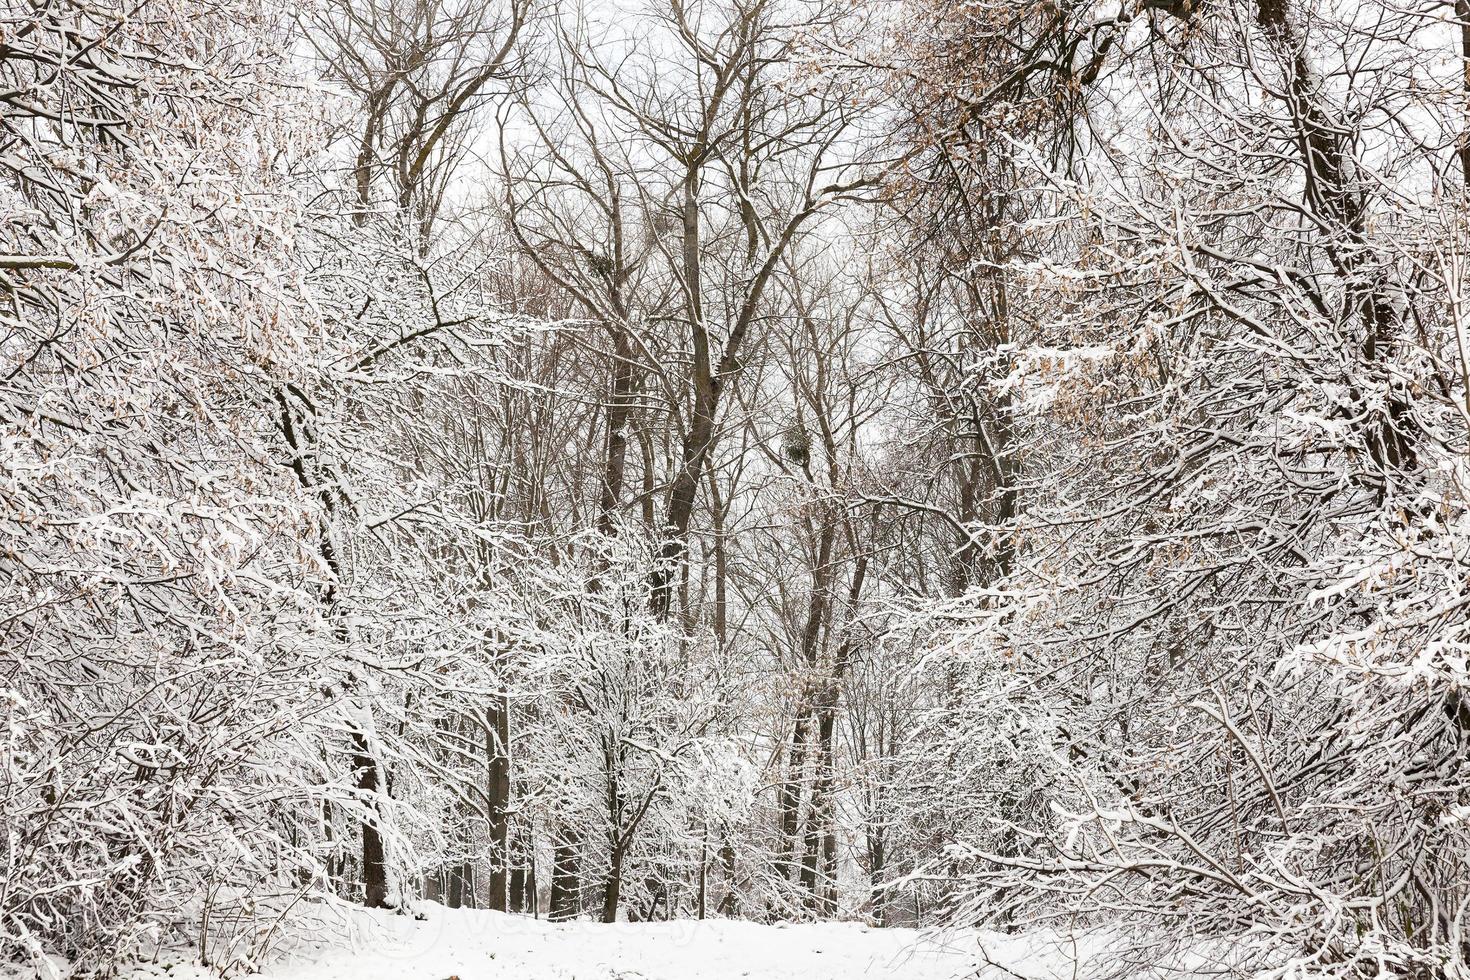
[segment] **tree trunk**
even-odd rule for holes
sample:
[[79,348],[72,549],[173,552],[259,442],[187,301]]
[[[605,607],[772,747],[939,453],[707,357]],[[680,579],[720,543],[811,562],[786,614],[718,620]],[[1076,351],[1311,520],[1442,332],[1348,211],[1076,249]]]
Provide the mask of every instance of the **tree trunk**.
[[[1470,0],[1455,0],[1455,18],[1459,21],[1462,89],[1468,105],[1470,102]],[[1464,181],[1470,186],[1470,132],[1461,132],[1458,150]]]
[[798,833],[802,803],[808,736],[813,713],[809,674],[816,663],[822,627],[828,615],[832,570],[831,557],[836,535],[836,520],[826,514],[822,525],[807,618],[802,637],[799,668],[803,671],[797,714],[788,757],[788,772],[777,804],[781,815],[781,855],[787,876],[794,880],[806,877],[797,870]]
[[781,819],[781,837],[779,855],[782,873],[791,879],[797,877],[794,867],[801,806],[801,794],[810,715],[810,709],[804,700],[799,707],[788,754],[787,776],[782,786],[778,802]]
[[[829,690],[823,692],[821,704],[818,711],[816,757],[817,774],[811,790],[811,805],[804,837],[804,850],[801,872],[801,883],[808,895],[808,900],[814,908],[821,908],[822,884],[818,880],[818,870],[822,862],[824,847],[824,836],[829,835],[832,821],[831,793],[833,780],[833,740],[835,724],[836,695],[832,690],[840,682],[834,677],[828,684]],[[835,840],[832,845],[835,852]]]
[[715,413],[718,401],[718,382],[706,374],[695,378],[695,395],[691,428],[682,442],[681,463],[670,488],[663,531],[665,535],[652,578],[652,611],[661,619],[666,619],[672,610],[673,586],[679,569],[684,561],[690,524],[699,485],[715,433]]
[[448,877],[446,903],[447,907],[457,909],[462,907],[464,896],[464,867],[462,863],[455,862],[450,864],[448,868]]
[[714,563],[714,611],[712,621],[715,640],[722,651],[727,643],[727,599],[728,555],[725,536],[725,504],[720,494],[718,475],[715,471],[710,471],[710,500],[712,519],[712,543]]
[[627,448],[627,430],[632,400],[633,378],[632,348],[624,328],[618,326],[609,328],[613,344],[612,391],[607,413],[604,468],[597,523],[598,529],[604,533],[610,533],[613,520],[621,501],[625,479]]
[[680,465],[669,488],[663,532],[665,536],[651,580],[651,609],[659,619],[666,619],[671,611],[673,585],[677,568],[684,561],[690,522],[705,463],[714,441],[721,384],[702,307],[701,236],[698,197],[700,182],[699,164],[691,163],[683,178],[681,271],[691,334],[691,408],[689,428],[682,439]]
[[612,856],[603,894],[602,923],[615,923],[617,919],[617,913],[620,896],[620,890],[623,867],[623,853],[618,849],[614,849]]
[[886,848],[881,831],[876,834],[869,832],[869,869],[870,893],[873,906],[873,915],[876,924],[881,927],[888,925],[887,906],[887,895],[883,880],[886,870]]
[[833,814],[831,801],[834,763],[833,754],[836,696],[833,692],[840,681],[835,677],[828,682],[828,690],[823,692],[820,706],[817,713],[816,775],[810,794],[811,804],[804,836],[804,849],[801,871],[801,883],[811,906],[824,912],[822,896],[830,882],[819,882],[818,870],[824,863],[825,852],[830,845],[835,860],[835,837],[828,846],[826,839],[832,837]]
[[526,895],[527,881],[528,876],[526,868],[517,866],[511,870],[509,876],[509,888],[508,911],[512,913],[522,913],[527,910],[528,904]]
[[[374,820],[370,819],[362,821],[362,870],[364,890],[364,903],[368,908],[389,908],[384,842]],[[353,765],[357,775],[357,789],[364,794],[369,806],[375,810],[379,781],[377,761],[370,752],[365,734],[355,730],[352,735],[353,753]]]
[[575,830],[565,829],[554,847],[554,859],[550,895],[549,920],[554,921],[565,921],[575,918],[580,912],[580,877],[579,862],[580,836]]
[[509,813],[511,785],[509,747],[509,704],[507,698],[501,697],[494,700],[486,712],[487,733],[488,795],[490,806],[490,830],[492,857],[489,897],[487,907],[496,911],[506,911],[509,856]]
[[[815,908],[817,904],[818,887],[817,876],[821,837],[821,822],[818,811],[814,805],[808,816],[803,839],[803,849],[800,867],[799,880],[800,885],[805,894],[806,907]],[[814,786],[813,803],[816,803],[816,787]]]
[[706,826],[701,839],[700,862],[698,877],[697,906],[697,919],[702,920],[706,918],[706,911],[709,855],[708,850],[708,831]]
[[[349,631],[338,610],[337,586],[342,580],[342,570],[332,534],[337,502],[331,490],[320,484],[308,467],[308,449],[315,449],[315,410],[300,392],[288,386],[275,392],[280,411],[278,422],[285,442],[292,452],[291,468],[299,485],[305,490],[316,494],[321,503],[318,550],[331,575],[321,601],[336,638],[344,643],[349,640]],[[388,907],[388,891],[383,840],[375,818],[367,818],[361,823],[364,904],[369,907]],[[359,729],[352,732],[352,761],[358,790],[365,794],[366,805],[376,814],[376,796],[380,788],[379,766],[369,747],[366,731]],[[294,410],[287,392],[294,392],[302,408]]]
[[648,529],[654,528],[656,521],[656,486],[654,451],[652,437],[643,427],[637,430],[642,461],[641,514],[644,527]]
[[528,908],[533,916],[539,917],[539,897],[535,859],[533,854],[530,859],[530,864],[527,870],[526,897]]
[[[835,883],[836,846],[832,793],[835,771],[835,724],[837,707],[841,698],[846,673],[853,654],[853,640],[849,633],[838,647],[830,675],[821,691],[817,706],[816,778],[811,791],[811,805],[806,834],[802,870],[802,883],[816,908],[825,915],[835,914],[829,896]],[[848,598],[849,611],[857,606],[864,585],[867,561],[866,556],[859,556],[856,562]],[[824,881],[818,882],[818,868],[824,869]]]
[[727,889],[725,896],[721,900],[718,910],[720,915],[731,916],[735,913],[737,900],[736,881],[736,853],[733,845],[726,843],[720,848],[719,854]]

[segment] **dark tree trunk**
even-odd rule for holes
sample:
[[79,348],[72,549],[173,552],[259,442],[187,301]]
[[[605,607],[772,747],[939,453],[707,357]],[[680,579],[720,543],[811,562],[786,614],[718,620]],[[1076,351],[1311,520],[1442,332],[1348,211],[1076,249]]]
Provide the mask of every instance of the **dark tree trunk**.
[[525,867],[516,867],[511,869],[509,876],[509,888],[508,911],[514,913],[521,913],[526,911],[528,907],[526,892],[528,875]]
[[823,885],[820,908],[825,918],[833,918],[837,913],[837,840],[835,830],[836,825],[835,820],[829,820],[823,838],[823,856],[822,867]]
[[555,845],[550,896],[549,920],[554,921],[565,921],[575,918],[580,912],[580,870],[579,865],[580,835],[575,831],[569,829],[564,831]]
[[699,485],[715,434],[715,413],[718,403],[719,382],[707,376],[696,378],[693,416],[690,430],[682,442],[681,465],[672,482],[668,499],[664,532],[666,536],[658,556],[659,560],[652,577],[652,610],[660,619],[666,619],[672,611],[674,582],[684,561],[690,524]]
[[[1455,17],[1459,21],[1462,82],[1462,90],[1467,101],[1470,102],[1470,0],[1455,0]],[[1463,177],[1466,183],[1470,185],[1470,132],[1460,133],[1458,151],[1461,164]]]
[[[725,382],[738,373],[743,345],[763,299],[765,289],[773,273],[803,223],[817,211],[814,205],[793,216],[771,244],[765,260],[753,273],[721,348],[714,345],[703,315],[699,197],[702,148],[688,155],[689,166],[683,184],[682,284],[688,301],[686,312],[691,329],[691,386],[690,425],[682,440],[680,464],[668,491],[661,559],[650,578],[652,611],[665,620],[671,611],[675,569],[685,560],[689,528],[699,486],[718,436],[717,418]],[[754,268],[756,252],[751,251],[748,258]]]
[[606,533],[611,530],[613,519],[621,502],[625,480],[627,449],[627,429],[632,405],[633,375],[633,351],[625,330],[620,326],[609,329],[613,343],[612,388],[606,424],[604,471],[597,522],[598,529]]
[[[813,907],[820,908],[824,882],[819,882],[818,871],[822,864],[824,837],[830,830],[832,821],[831,796],[833,777],[833,739],[835,724],[835,694],[824,692],[818,714],[816,756],[817,773],[811,791],[811,805],[804,837],[804,849],[801,872],[801,883]],[[829,683],[829,688],[837,683],[835,679]]]
[[[788,772],[777,803],[781,818],[781,853],[787,876],[793,880],[806,879],[805,872],[797,869],[797,854],[802,842],[798,839],[809,736],[813,712],[808,680],[804,675],[788,757]],[[827,514],[822,525],[807,618],[802,637],[800,667],[806,677],[816,665],[821,632],[829,611],[832,570],[831,558],[837,530],[835,519]]]
[[[853,654],[853,642],[850,635],[843,639],[837,650],[830,675],[820,694],[816,708],[817,726],[816,762],[817,774],[811,793],[811,807],[805,837],[805,848],[802,867],[802,883],[817,909],[828,915],[835,913],[827,896],[832,892],[835,878],[836,845],[832,793],[835,765],[835,732],[836,710],[841,697],[846,673]],[[848,599],[849,608],[855,608],[860,598],[866,574],[866,556],[860,556],[856,561]],[[818,880],[818,869],[823,869],[823,882]]]
[[727,591],[728,563],[725,533],[725,504],[720,495],[718,473],[711,471],[709,479],[712,522],[712,543],[714,563],[714,608],[712,621],[715,638],[720,649],[724,649],[727,639]]
[[461,908],[464,903],[464,865],[460,863],[452,863],[448,869],[448,885],[445,905],[450,908],[455,909]]
[[[819,871],[825,864],[826,839],[831,837],[833,818],[831,802],[833,775],[833,747],[836,695],[824,690],[818,712],[816,756],[816,776],[811,789],[811,804],[804,836],[804,848],[801,871],[801,884],[812,907],[826,912],[822,898],[829,882],[819,880]],[[835,677],[828,685],[833,689],[839,682]],[[835,857],[835,837],[830,845]]]
[[[335,517],[336,499],[331,490],[319,484],[308,464],[308,450],[315,448],[315,409],[301,392],[289,386],[275,391],[280,413],[278,419],[283,438],[292,452],[291,468],[300,487],[316,494],[322,505],[318,550],[331,575],[322,599],[323,608],[337,638],[345,643],[350,637],[338,611],[337,583],[341,581],[341,568],[331,531]],[[378,761],[371,753],[365,730],[352,731],[352,761],[357,789],[364,793],[369,807],[375,815],[363,821],[361,825],[364,904],[369,907],[388,907],[388,893],[384,843],[376,821],[376,798],[381,786]],[[294,410],[288,392],[293,393],[300,408]]]
[[733,845],[726,843],[720,849],[720,860],[727,888],[726,894],[722,899],[718,910],[721,915],[730,916],[735,913],[737,900],[736,881],[736,853]]
[[886,869],[886,844],[880,832],[869,836],[869,869],[870,891],[875,923],[880,927],[888,925],[887,904],[887,893],[883,886]]
[[492,860],[487,908],[497,911],[507,911],[507,903],[509,852],[509,815],[511,787],[509,745],[509,700],[503,697],[495,700],[486,712],[487,735],[488,795],[490,806],[490,829]]
[[788,753],[787,776],[782,786],[778,802],[781,820],[781,838],[779,856],[782,874],[794,879],[797,875],[794,867],[801,807],[801,792],[805,762],[810,714],[809,706],[804,701],[799,707]]
[[603,892],[602,913],[602,923],[615,923],[617,919],[617,913],[620,896],[621,881],[623,870],[623,854],[620,849],[614,849]]
[[641,506],[641,516],[645,528],[652,529],[656,522],[656,471],[652,438],[646,430],[639,428],[638,433],[642,461]]
[[700,862],[697,889],[697,919],[704,920],[706,914],[709,856],[708,847],[708,831],[706,827],[701,837]]
[[815,807],[809,814],[805,829],[799,877],[799,883],[806,896],[805,900],[808,907],[812,908],[816,907],[816,897],[818,893],[817,870],[821,837],[821,822]]
[[[362,824],[362,870],[364,890],[364,904],[370,908],[389,908],[384,843],[374,820],[365,820]],[[352,733],[353,765],[357,775],[357,789],[367,795],[370,807],[376,810],[375,797],[379,788],[379,773],[377,761],[371,753],[364,733],[357,731]]]

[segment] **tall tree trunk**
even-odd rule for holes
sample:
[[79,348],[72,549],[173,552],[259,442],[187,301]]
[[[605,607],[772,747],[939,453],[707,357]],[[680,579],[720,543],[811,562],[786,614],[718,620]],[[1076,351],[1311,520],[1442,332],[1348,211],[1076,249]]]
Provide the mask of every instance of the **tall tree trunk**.
[[548,916],[551,921],[565,921],[575,918],[580,912],[580,834],[573,829],[564,828],[554,846],[553,865]]
[[[515,913],[533,912],[535,902],[533,894],[534,886],[534,837],[530,822],[524,816],[514,821],[513,845],[511,859],[512,865],[509,878],[509,911]],[[523,781],[517,780],[512,785],[512,799],[523,798],[527,790]]]
[[697,919],[702,920],[706,917],[709,856],[708,843],[708,828],[706,824],[702,830],[700,853],[700,861],[697,884]]
[[794,881],[801,877],[797,869],[798,838],[810,727],[813,715],[809,676],[816,663],[821,630],[828,614],[832,571],[831,557],[837,529],[836,520],[826,514],[821,529],[806,624],[803,632],[799,666],[803,673],[795,723],[789,749],[787,778],[783,784],[778,802],[781,819],[781,857],[787,876]]
[[[369,907],[384,908],[389,906],[384,842],[375,820],[369,819],[362,822],[362,868],[364,891],[364,904]],[[377,761],[370,751],[365,733],[355,730],[352,734],[353,764],[357,777],[356,786],[369,801],[375,798],[379,788],[379,773]]]
[[719,856],[723,874],[726,884],[726,893],[721,900],[718,910],[721,915],[731,916],[735,913],[738,894],[736,888],[736,854],[734,846],[727,842],[720,847]]
[[446,906],[455,909],[461,908],[464,903],[464,877],[465,865],[460,862],[453,862],[448,866],[447,873]]
[[672,610],[674,583],[685,557],[689,529],[698,488],[714,438],[719,381],[708,374],[708,364],[704,363],[705,373],[697,372],[694,382],[695,396],[690,429],[682,441],[680,467],[670,487],[664,531],[665,538],[658,555],[659,560],[652,576],[651,603],[654,614],[665,620]]
[[509,876],[509,888],[508,911],[512,913],[522,913],[527,911],[528,903],[526,894],[528,874],[527,869],[522,866],[517,866],[511,869]]
[[821,779],[819,778],[813,787],[812,798],[813,806],[809,811],[804,831],[802,853],[799,876],[799,884],[805,895],[805,902],[809,908],[815,908],[818,891],[817,868],[819,858],[822,822],[821,815],[816,807]]
[[[1470,110],[1470,0],[1455,0],[1455,16],[1459,23],[1462,88],[1468,112]],[[1470,130],[1460,133],[1458,151],[1464,181],[1470,185]]]
[[[853,652],[853,639],[849,632],[839,645],[829,677],[822,688],[816,707],[817,728],[816,763],[817,772],[811,794],[811,805],[805,837],[805,850],[802,867],[802,883],[816,907],[825,914],[833,913],[823,895],[831,891],[832,871],[828,870],[826,881],[818,882],[818,869],[835,867],[835,817],[832,796],[835,771],[835,731],[836,709],[840,701],[846,674]],[[856,607],[864,585],[867,563],[866,555],[860,555],[856,560],[848,598],[849,611]]]
[[615,923],[617,919],[617,913],[620,897],[621,880],[623,872],[624,855],[621,848],[614,848],[612,854],[603,892],[602,923]]
[[681,260],[680,271],[691,333],[691,388],[692,400],[689,427],[682,440],[680,466],[669,488],[663,532],[665,536],[651,579],[651,610],[662,620],[671,613],[673,585],[678,567],[684,562],[691,517],[706,460],[713,444],[721,383],[711,345],[711,338],[703,318],[701,258],[701,225],[698,201],[701,154],[690,158],[683,182]]
[[653,437],[645,428],[640,427],[637,431],[642,462],[641,503],[641,516],[645,528],[650,529],[654,528],[656,521],[656,482]]
[[[330,488],[317,478],[311,454],[316,449],[315,408],[307,396],[292,384],[275,391],[279,413],[277,421],[284,440],[291,453],[289,465],[299,485],[305,490],[316,495],[322,506],[319,522],[318,550],[330,574],[322,600],[323,609],[337,639],[346,645],[350,638],[349,630],[340,613],[337,588],[342,579],[342,570],[333,534],[337,499]],[[364,903],[369,907],[388,907],[388,892],[383,839],[375,817],[361,821]],[[365,794],[365,805],[377,814],[376,798],[381,786],[378,761],[371,752],[365,728],[358,725],[351,734],[352,761],[357,789]]]
[[533,903],[531,891],[534,886],[534,878],[531,871],[532,847],[529,835],[523,821],[518,821],[515,851],[509,878],[509,911],[513,913],[523,913],[531,910]]
[[488,798],[490,804],[489,825],[492,854],[488,908],[502,912],[507,910],[509,851],[509,815],[511,787],[509,745],[509,703],[506,697],[500,696],[486,709]]
[[727,641],[727,599],[728,553],[725,536],[725,516],[726,506],[720,493],[718,474],[712,470],[709,477],[712,520],[712,544],[714,563],[714,611],[712,622],[716,642],[722,651]]
[[823,884],[820,899],[819,909],[825,918],[834,918],[837,913],[837,840],[835,819],[828,819],[823,837],[822,861],[821,870]]
[[817,728],[817,776],[812,788],[812,803],[806,839],[806,852],[803,863],[803,873],[808,877],[804,884],[813,900],[813,905],[823,916],[830,916],[834,912],[827,897],[833,888],[836,844],[835,835],[835,816],[833,807],[835,702],[835,697],[820,710]]
[[[811,789],[811,802],[805,834],[801,874],[801,883],[813,907],[823,911],[821,896],[827,883],[819,880],[818,871],[822,866],[828,838],[832,837],[833,814],[832,801],[836,692],[840,680],[834,675],[823,692],[817,714],[816,776]],[[835,858],[835,837],[829,843]]]
[[621,502],[625,480],[628,441],[627,432],[632,402],[633,378],[633,352],[625,328],[620,325],[609,329],[613,345],[612,386],[606,421],[604,468],[597,521],[597,528],[604,533],[610,532],[613,519]]
[[780,867],[783,874],[794,880],[798,876],[795,867],[798,830],[801,810],[803,777],[810,719],[810,708],[802,694],[788,752],[787,775],[782,785],[778,801],[778,808],[781,820],[781,834],[779,852]]
[[874,921],[879,927],[888,925],[887,904],[887,896],[884,879],[886,872],[886,842],[881,828],[875,831],[870,830],[868,836],[869,878]]

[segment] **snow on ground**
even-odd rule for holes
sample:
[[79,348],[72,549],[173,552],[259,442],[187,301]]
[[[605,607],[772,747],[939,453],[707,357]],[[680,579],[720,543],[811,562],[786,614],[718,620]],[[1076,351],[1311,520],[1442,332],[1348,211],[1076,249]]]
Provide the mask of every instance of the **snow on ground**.
[[[1060,980],[1071,971],[1058,968],[1060,957],[1023,938],[971,933],[941,941],[907,929],[877,929],[854,923],[764,924],[723,920],[604,924],[581,922],[559,924],[480,910],[453,910],[426,904],[427,920],[388,913],[358,912],[346,930],[346,943],[338,936],[307,946],[262,972],[267,980],[582,980],[948,980],[979,975],[991,980]],[[184,980],[207,974],[202,969],[152,966],[129,971],[125,980]],[[986,966],[987,958],[1005,967]]]

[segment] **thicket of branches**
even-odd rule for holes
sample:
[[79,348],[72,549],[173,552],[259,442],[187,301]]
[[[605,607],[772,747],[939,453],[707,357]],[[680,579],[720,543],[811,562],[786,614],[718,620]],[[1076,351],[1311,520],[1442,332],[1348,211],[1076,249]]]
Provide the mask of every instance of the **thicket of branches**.
[[1470,9],[1458,4],[1271,0],[700,1],[624,6],[547,1],[22,0],[0,16],[0,958],[104,973],[154,947],[183,943],[224,972],[259,965],[300,908],[338,902],[415,911],[424,899],[563,918],[861,917],[879,924],[970,925],[1102,936],[1120,974],[1201,968],[1246,976],[1455,976],[1470,968],[1470,673],[1467,454],[1470,449]]

